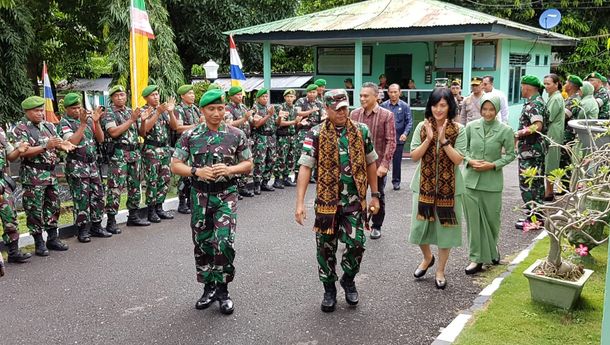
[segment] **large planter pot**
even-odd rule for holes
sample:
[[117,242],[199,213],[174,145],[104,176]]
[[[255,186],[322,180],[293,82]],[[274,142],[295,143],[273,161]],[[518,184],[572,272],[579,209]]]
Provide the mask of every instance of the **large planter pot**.
[[544,276],[532,273],[544,260],[538,260],[522,273],[528,279],[529,283],[532,300],[566,309],[571,309],[579,298],[581,294],[583,286],[592,274],[593,270],[585,269],[582,277],[577,282],[568,281]]
[[[589,133],[589,127],[593,136],[603,133],[607,131],[606,126],[610,120],[590,119],[581,119],[579,120],[570,120],[568,123],[569,126],[574,129],[579,139],[582,144],[582,148],[587,149],[591,147],[593,139]],[[600,147],[607,143],[610,143],[610,136],[603,136],[595,140],[597,147]]]

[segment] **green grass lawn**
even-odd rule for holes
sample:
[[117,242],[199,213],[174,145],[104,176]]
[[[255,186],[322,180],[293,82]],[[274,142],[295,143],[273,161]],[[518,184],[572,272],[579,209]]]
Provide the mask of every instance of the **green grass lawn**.
[[548,306],[531,301],[528,283],[522,272],[533,263],[536,259],[545,257],[548,251],[548,237],[536,244],[536,245],[526,260],[516,267],[512,274],[504,279],[500,287],[492,296],[487,308],[476,313],[473,321],[464,330],[454,344],[458,345],[497,344],[534,344],[538,345],[575,344],[584,345],[600,343],[606,269],[608,259],[607,254],[607,244],[596,248],[591,252],[594,262],[584,266],[595,271],[585,285],[580,300],[575,308],[570,311]]

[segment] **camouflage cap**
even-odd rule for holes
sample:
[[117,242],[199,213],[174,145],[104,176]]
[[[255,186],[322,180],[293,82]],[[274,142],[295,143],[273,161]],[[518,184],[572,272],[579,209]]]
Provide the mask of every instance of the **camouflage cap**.
[[43,106],[45,102],[44,98],[37,96],[31,96],[22,101],[21,106],[23,110],[30,110],[36,108],[42,107]]
[[193,85],[191,84],[187,84],[179,87],[177,91],[178,95],[183,95],[192,90],[193,90]]
[[119,92],[125,92],[125,88],[121,85],[114,85],[109,91],[109,96],[112,96],[114,93]]
[[331,109],[336,110],[340,108],[345,106],[349,107],[349,100],[347,92],[343,89],[336,89],[325,92],[324,97],[324,101],[326,106],[330,107]]
[[76,105],[80,105],[81,101],[81,98],[79,94],[75,93],[68,93],[64,98],[64,107],[68,107]]
[[146,97],[150,95],[152,93],[158,89],[158,86],[156,85],[149,85],[143,89],[142,93],[142,97]]
[[296,95],[296,91],[293,89],[288,89],[284,91],[283,96],[292,95]]

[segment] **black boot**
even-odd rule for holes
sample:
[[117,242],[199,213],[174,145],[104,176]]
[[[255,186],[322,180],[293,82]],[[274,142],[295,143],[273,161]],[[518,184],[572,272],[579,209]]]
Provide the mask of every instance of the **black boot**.
[[[151,223],[147,220],[139,217],[138,213],[139,209],[130,209],[126,225],[129,226],[149,226]],[[149,208],[151,209],[154,211],[154,208]],[[156,216],[155,212],[153,212],[155,215]]]
[[89,230],[87,224],[83,224],[79,226],[78,227],[78,233],[77,237],[79,242],[84,243],[92,242],[91,241]]
[[214,283],[206,283],[205,285],[203,294],[195,304],[195,308],[200,310],[208,308],[212,303],[216,301],[215,295],[216,291],[216,284]]
[[35,242],[35,255],[40,256],[48,256],[49,252],[47,248],[44,240],[42,234],[35,234],[33,235]]
[[275,191],[275,188],[273,186],[269,186],[268,181],[262,181],[261,186],[261,191],[266,191],[270,192]]
[[289,187],[295,187],[296,185],[296,180],[295,178],[295,182],[292,182],[289,177],[286,177],[283,181],[284,186]]
[[159,223],[162,221],[161,220],[156,211],[156,205],[149,205],[147,208],[147,218],[150,223]]
[[230,298],[227,287],[227,283],[217,284],[216,295],[216,300],[218,300],[221,313],[228,315],[229,314],[233,313],[234,309],[233,301]]
[[354,278],[344,274],[340,280],[340,284],[345,292],[345,296],[346,302],[350,305],[357,305],[359,300],[358,293],[355,285]]
[[321,310],[324,312],[332,312],[335,310],[336,302],[336,296],[337,292],[336,287],[334,282],[332,283],[324,283],[324,289],[325,291],[323,296],[323,300],[321,304]]
[[253,190],[255,195],[260,195],[261,193],[261,186],[260,182],[255,182],[254,184],[254,188]]
[[156,205],[156,212],[160,219],[174,219],[174,215],[169,211],[164,211],[161,203],[160,203]]
[[121,231],[118,227],[116,222],[115,215],[107,214],[106,232],[116,235],[121,233]]
[[49,250],[60,251],[64,251],[68,250],[68,245],[59,240],[58,233],[58,229],[54,228],[56,229],[47,230],[48,238],[47,236],[47,241],[46,245]]
[[186,197],[179,197],[179,204],[178,209],[177,211],[182,214],[189,214],[191,213],[191,209],[188,206]]
[[238,191],[239,195],[245,197],[254,197],[255,194],[254,193],[253,189],[249,189],[248,186],[244,186],[246,187],[239,188]]
[[24,263],[28,261],[31,257],[31,253],[24,253],[20,251],[18,244],[18,240],[15,240],[6,245],[8,249],[8,260],[6,260],[10,263]]
[[91,228],[89,232],[92,237],[96,237],[107,238],[112,236],[112,234],[106,231],[101,225],[101,221],[97,221],[99,222],[92,222],[92,224]]
[[284,185],[281,179],[279,178],[275,178],[275,180],[273,184],[273,188],[278,189],[284,189]]

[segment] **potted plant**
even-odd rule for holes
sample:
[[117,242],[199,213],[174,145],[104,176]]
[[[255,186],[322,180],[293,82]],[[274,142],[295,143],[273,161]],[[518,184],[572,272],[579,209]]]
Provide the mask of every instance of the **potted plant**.
[[[565,239],[571,234],[578,232],[579,236],[597,246],[609,240],[607,236],[592,236],[588,231],[593,227],[608,227],[610,219],[610,143],[597,146],[610,138],[608,128],[594,135],[588,125],[589,147],[582,147],[578,141],[562,145],[555,143],[548,137],[543,135],[550,145],[558,146],[567,151],[572,161],[571,165],[564,169],[557,169],[543,176],[534,167],[521,172],[530,182],[535,178],[547,178],[551,183],[556,183],[559,189],[565,193],[553,202],[541,204],[532,201],[529,205],[533,213],[542,216],[541,222],[534,216],[532,222],[524,226],[524,231],[543,226],[548,234],[550,245],[548,257],[538,260],[524,272],[529,282],[532,299],[545,303],[568,309],[572,308],[580,296],[583,286],[593,272],[563,257]],[[587,254],[588,248],[580,245],[577,249],[580,255]]]

